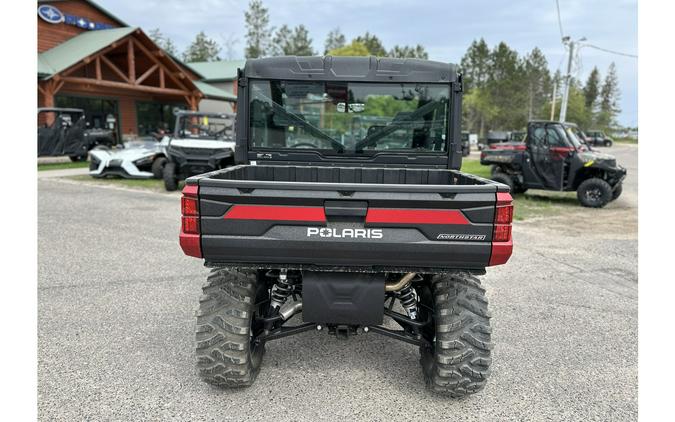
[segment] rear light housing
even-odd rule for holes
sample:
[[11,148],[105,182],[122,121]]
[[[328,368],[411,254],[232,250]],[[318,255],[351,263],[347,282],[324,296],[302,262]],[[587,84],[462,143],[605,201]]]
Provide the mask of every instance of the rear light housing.
[[198,185],[186,185],[182,191],[181,206],[181,229],[179,239],[181,247],[186,255],[202,258],[200,231],[198,189]]
[[513,247],[512,236],[512,224],[514,212],[511,194],[499,191],[496,195],[496,205],[494,221],[494,226],[491,256],[489,266],[500,265],[506,263],[511,256]]

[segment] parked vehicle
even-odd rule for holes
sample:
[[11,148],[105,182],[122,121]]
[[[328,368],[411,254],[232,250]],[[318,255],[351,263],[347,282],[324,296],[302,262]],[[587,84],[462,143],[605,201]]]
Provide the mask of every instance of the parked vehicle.
[[147,179],[152,178],[161,179],[163,175],[163,169],[167,161],[165,149],[168,144],[169,137],[165,136],[160,141],[155,137],[145,138],[138,140],[126,142],[121,149],[112,149],[105,147],[97,147],[89,152],[90,169],[89,173],[92,177],[99,178],[114,176],[133,179]]
[[[454,66],[433,61],[362,57],[326,57],[279,57],[249,60],[238,76],[236,166],[188,178],[183,192],[180,243],[185,254],[203,259],[212,270],[204,287],[197,318],[197,364],[200,376],[208,383],[225,387],[250,386],[257,377],[267,342],[308,330],[323,331],[344,338],[363,333],[380,334],[419,346],[424,377],[429,388],[458,398],[482,389],[489,374],[492,348],[487,298],[478,278],[487,267],[506,263],[512,252],[511,225],[513,208],[508,186],[461,172],[461,77]],[[380,124],[355,128],[354,121],[367,122],[376,115]],[[402,329],[394,330],[382,325],[385,316],[394,320]],[[316,112],[316,124],[304,119],[301,110]],[[291,326],[288,321],[301,314],[303,321]],[[403,116],[394,110],[407,110]]]
[[462,131],[461,135],[462,151],[462,156],[465,157],[469,155],[471,151],[470,134],[468,131]]
[[509,137],[508,141],[510,142],[514,142],[521,143],[525,141],[526,136],[527,132],[523,131],[513,131],[509,133]]
[[503,131],[489,131],[487,137],[487,144],[488,148],[491,145],[499,143],[508,142],[510,141],[510,136],[509,132]]
[[[99,145],[104,145],[110,147],[116,143],[111,131],[96,129],[88,129],[86,124],[84,110],[72,108],[38,108],[38,157],[67,155],[73,161],[81,161],[87,158],[88,151]],[[46,114],[53,114],[52,124],[45,123],[47,119]]]
[[233,130],[235,115],[227,113],[212,113],[185,111],[177,111],[176,116],[175,130],[166,147],[167,162],[163,170],[163,179],[166,190],[171,191],[177,190],[179,181],[191,176],[227,167],[233,164],[235,144],[233,137]]
[[613,139],[605,134],[602,130],[590,130],[586,132],[588,144],[589,143],[594,146],[600,146],[611,147],[613,144]]
[[528,133],[525,143],[516,143],[504,144],[502,148],[484,150],[481,154],[481,164],[493,166],[492,180],[508,185],[513,192],[521,193],[529,189],[543,189],[561,191],[576,191],[580,203],[587,207],[603,207],[613,200],[619,197],[622,191],[622,182],[626,175],[626,169],[616,163],[616,159],[610,155],[588,150],[572,131],[567,129],[564,123],[545,121],[533,121],[528,124]]

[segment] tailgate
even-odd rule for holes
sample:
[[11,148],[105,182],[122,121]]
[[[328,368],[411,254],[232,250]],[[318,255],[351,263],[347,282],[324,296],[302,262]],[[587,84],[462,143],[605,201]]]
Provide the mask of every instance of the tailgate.
[[404,269],[422,272],[443,269],[482,269],[490,264],[497,192],[496,185],[458,186],[443,186],[444,192],[435,191],[433,186],[395,185],[364,185],[327,189],[325,184],[281,184],[277,187],[250,188],[201,185],[198,192],[201,235],[201,252],[208,265],[245,265],[263,267],[275,266],[348,268],[378,271]]

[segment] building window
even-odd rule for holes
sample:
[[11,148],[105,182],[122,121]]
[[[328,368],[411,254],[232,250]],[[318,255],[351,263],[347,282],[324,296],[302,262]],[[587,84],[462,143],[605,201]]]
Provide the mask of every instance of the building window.
[[161,130],[168,132],[173,131],[175,120],[174,109],[184,110],[186,105],[180,104],[176,104],[138,101],[136,104],[138,131],[138,136],[148,136]]

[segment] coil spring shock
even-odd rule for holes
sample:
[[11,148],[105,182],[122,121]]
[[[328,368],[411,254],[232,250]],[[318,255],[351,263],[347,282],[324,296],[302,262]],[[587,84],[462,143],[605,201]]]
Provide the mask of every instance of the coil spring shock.
[[412,285],[408,284],[398,292],[398,297],[401,304],[410,318],[413,319],[417,319],[417,300]]
[[278,309],[285,303],[288,298],[293,292],[294,288],[294,284],[292,280],[288,278],[287,270],[281,269],[277,280],[271,291],[271,299],[270,306],[273,311]]

